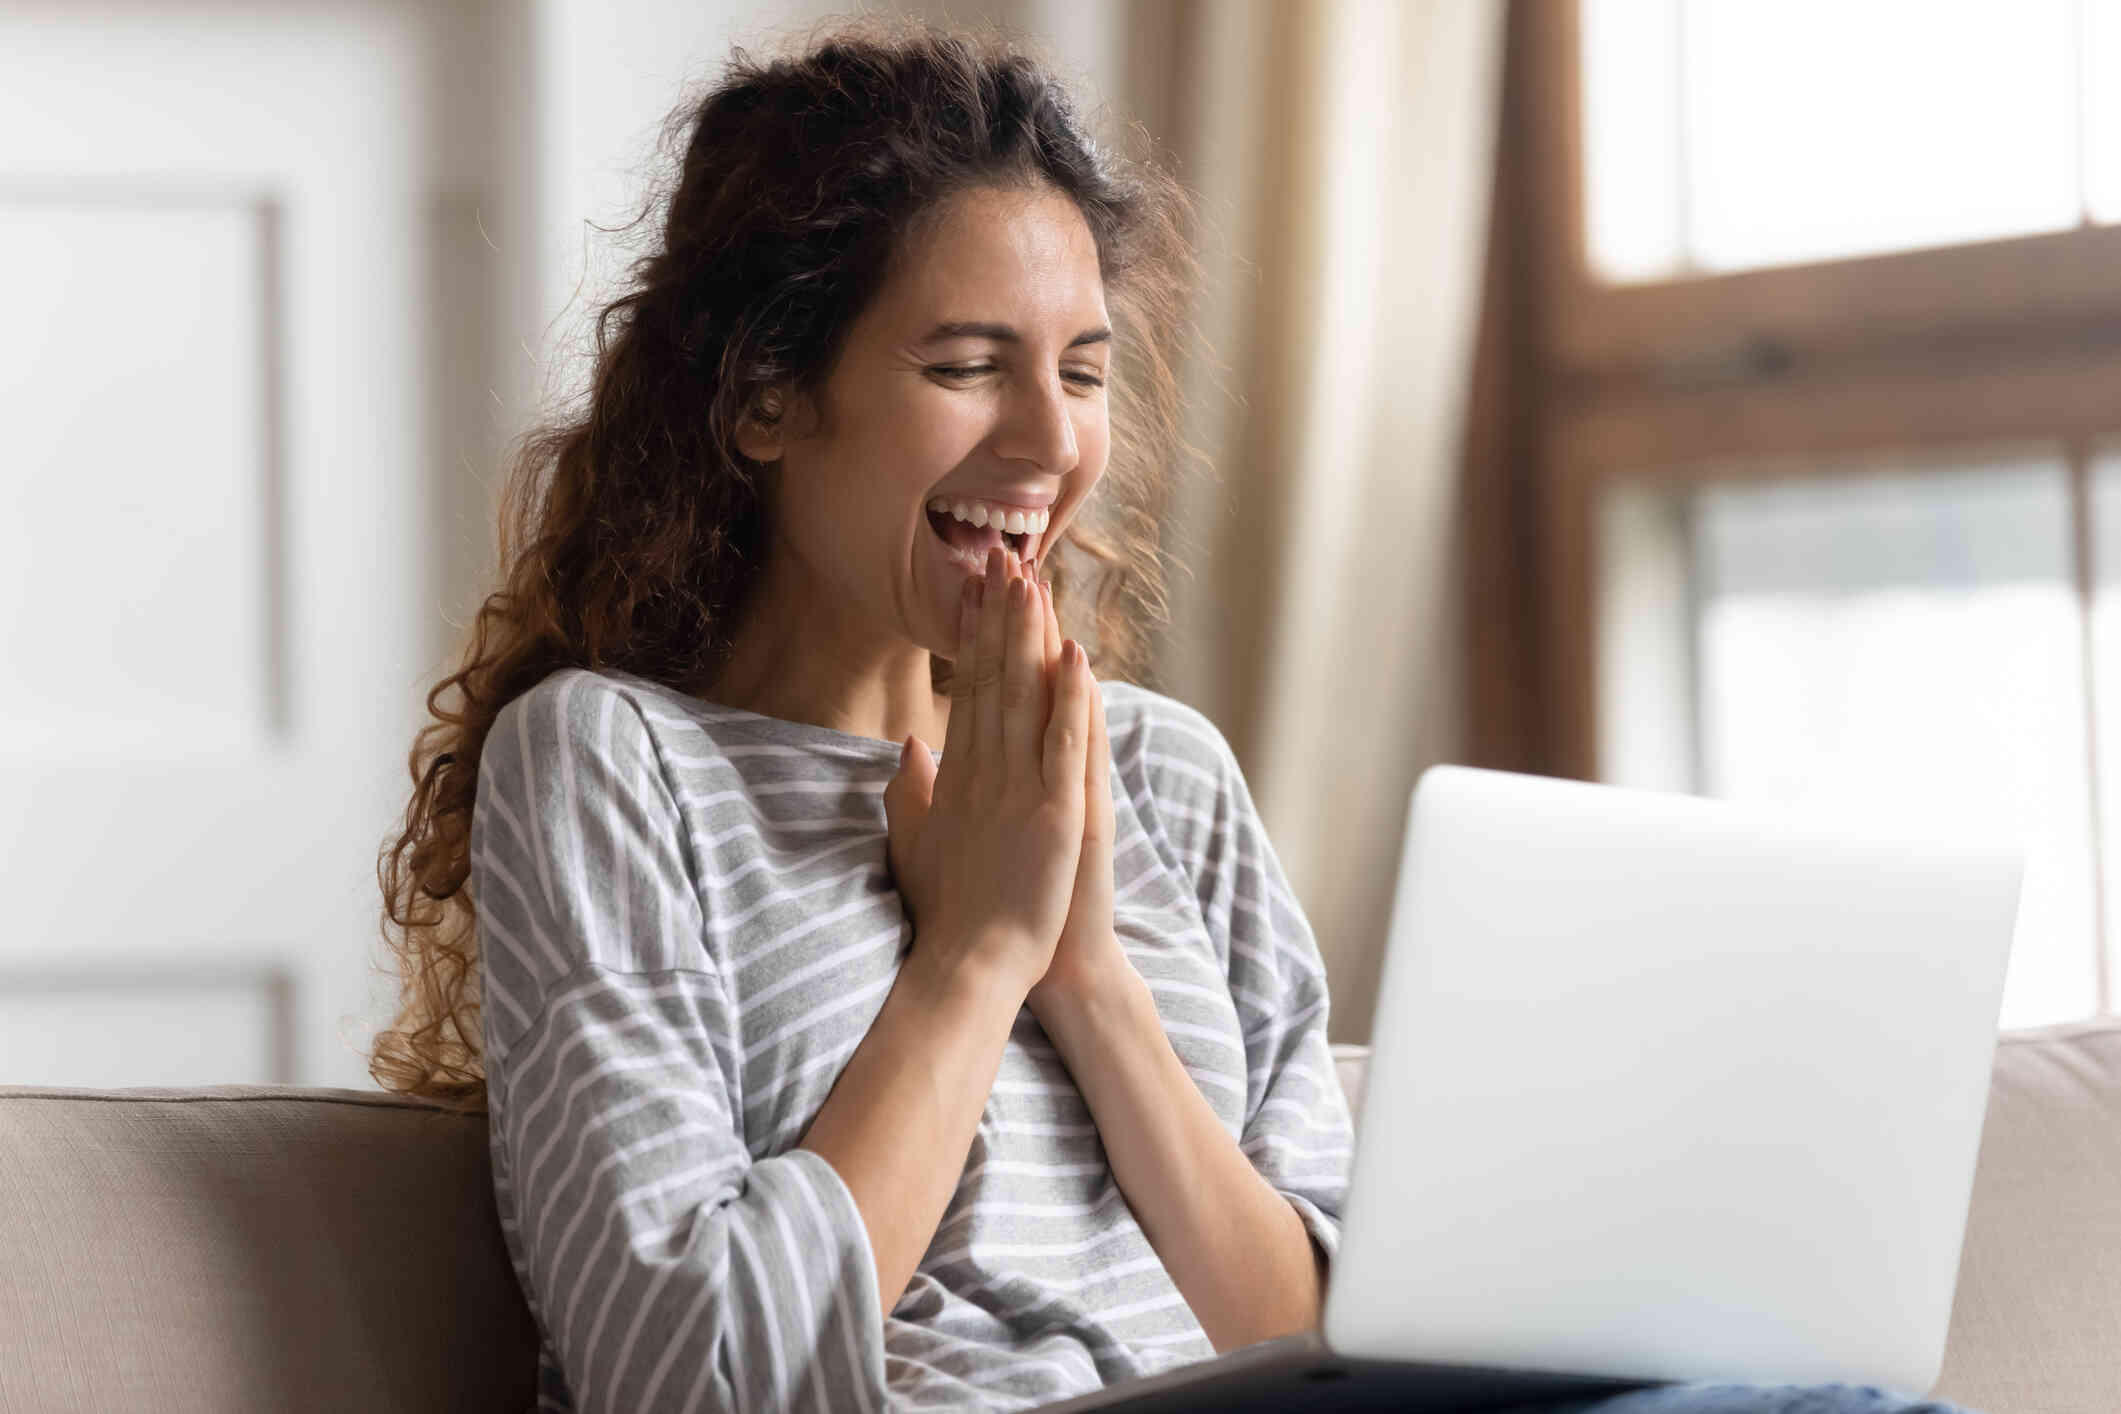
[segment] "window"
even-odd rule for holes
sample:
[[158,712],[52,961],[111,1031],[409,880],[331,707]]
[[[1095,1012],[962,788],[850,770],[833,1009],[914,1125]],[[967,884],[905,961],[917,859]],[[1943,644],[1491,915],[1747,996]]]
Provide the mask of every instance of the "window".
[[1677,490],[1617,483],[1602,502],[1603,634],[1599,676],[1602,772],[1606,780],[1833,815],[1855,813],[2024,841],[2028,860],[2002,1022],[2022,1026],[2082,1016],[2096,1007],[2103,926],[2098,901],[2085,606],[2078,592],[2068,465],[2054,449],[1996,449],[1986,456],[1908,466],[1727,467]]
[[1889,0],[1853,7],[1824,0],[1520,0],[1514,11],[1508,143],[1522,181],[1519,283],[1529,291],[1515,368],[1534,413],[1525,524],[1544,769],[1760,803],[1949,820],[2025,841],[2029,868],[2002,1020],[2022,1026],[2113,1010],[2121,983],[2121,225],[2121,37],[2121,0],[2030,0],[2010,6]]
[[1587,0],[1582,9],[1583,135],[1588,246],[1592,271],[1607,280],[1658,279],[2060,231],[2115,215],[2117,179],[2112,88],[2121,71],[2112,33],[2117,7],[2092,0],[2013,0],[2009,6],[1944,0],[1778,0]]

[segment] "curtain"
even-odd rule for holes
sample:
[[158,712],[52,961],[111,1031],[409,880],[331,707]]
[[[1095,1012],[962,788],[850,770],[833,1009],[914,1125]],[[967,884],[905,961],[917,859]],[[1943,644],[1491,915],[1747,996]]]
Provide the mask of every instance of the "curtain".
[[1174,622],[1157,656],[1158,685],[1207,714],[1231,741],[1288,876],[1314,927],[1332,982],[1334,1039],[1367,1040],[1411,789],[1427,764],[1462,758],[1467,735],[1460,475],[1499,110],[1504,5],[1498,0],[1143,0],[1111,7],[1121,60],[1112,98],[1149,126],[1201,200],[1200,249],[1208,270],[1200,325],[1221,366],[1188,368],[1189,440],[1209,456],[1216,474],[1181,491],[1168,524],[1184,566],[1173,587]]

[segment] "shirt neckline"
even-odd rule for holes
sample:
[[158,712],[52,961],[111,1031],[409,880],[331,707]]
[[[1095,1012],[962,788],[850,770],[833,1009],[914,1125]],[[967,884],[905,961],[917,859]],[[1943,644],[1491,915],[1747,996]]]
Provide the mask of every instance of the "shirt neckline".
[[[771,744],[794,746],[861,758],[866,761],[896,763],[901,744],[814,724],[793,721],[696,697],[654,680],[620,670],[609,670],[612,675],[649,690],[694,716]],[[940,760],[941,747],[930,745],[931,755]]]
[[[798,722],[699,698],[652,679],[619,669],[604,669],[607,675],[638,685],[693,716],[768,743],[806,748],[896,766],[901,744],[810,723]],[[1100,679],[1098,686],[1109,715],[1113,707],[1106,689],[1112,684]],[[943,753],[940,745],[929,744],[930,755],[939,762]]]

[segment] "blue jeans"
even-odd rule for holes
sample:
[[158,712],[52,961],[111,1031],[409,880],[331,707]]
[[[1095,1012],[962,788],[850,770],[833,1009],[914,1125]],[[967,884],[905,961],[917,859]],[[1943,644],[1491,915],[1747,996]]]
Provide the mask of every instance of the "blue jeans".
[[1962,1407],[1872,1386],[1837,1384],[1809,1385],[1771,1385],[1684,1383],[1601,1397],[1517,1406],[1497,1414],[1976,1414]]

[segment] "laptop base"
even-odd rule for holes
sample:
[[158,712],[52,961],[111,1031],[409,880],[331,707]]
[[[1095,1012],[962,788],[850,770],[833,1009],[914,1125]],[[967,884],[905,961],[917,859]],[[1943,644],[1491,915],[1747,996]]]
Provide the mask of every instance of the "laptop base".
[[1331,1352],[1315,1332],[1268,1342],[1211,1361],[1111,1386],[1093,1393],[1041,1407],[1039,1414],[1320,1414],[1391,1411],[1395,1414],[1464,1414],[1525,1408],[1572,1399],[1589,1400],[1670,1382],[1403,1361],[1353,1360]]

